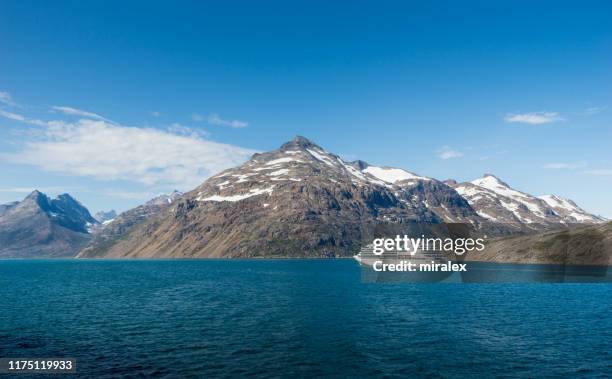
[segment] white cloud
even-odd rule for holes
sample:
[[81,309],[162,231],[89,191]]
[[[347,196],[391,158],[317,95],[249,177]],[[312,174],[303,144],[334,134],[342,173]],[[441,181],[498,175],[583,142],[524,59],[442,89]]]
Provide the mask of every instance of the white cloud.
[[551,123],[565,120],[556,112],[532,112],[530,113],[516,114],[508,113],[504,118],[506,122],[513,123],[524,123],[533,125],[537,125],[542,124]]
[[211,135],[207,131],[200,129],[194,129],[190,127],[177,123],[173,123],[166,129],[171,133],[184,136],[196,137],[200,137],[205,138],[209,137]]
[[243,121],[237,120],[228,120],[222,119],[219,115],[215,114],[213,114],[208,117],[208,123],[212,124],[213,125],[229,127],[234,128],[244,128],[248,126],[248,123]]
[[582,165],[575,163],[548,163],[543,166],[543,168],[548,169],[575,169]]
[[75,123],[67,123],[59,121],[49,122],[44,134],[40,140],[29,141],[19,153],[2,155],[0,159],[14,163],[32,165],[46,171],[89,177],[101,180],[123,180],[137,182],[149,185],[164,185],[186,190],[199,185],[205,178],[224,169],[238,165],[247,159],[256,151],[230,145],[205,140],[199,136],[179,134],[150,128],[128,127],[114,124],[101,120],[90,120],[82,119]]
[[151,116],[156,117],[156,118],[161,116],[161,113],[158,111],[151,111],[150,114]]
[[612,176],[612,169],[594,169],[592,170],[588,170],[584,172],[587,174],[598,176]]
[[64,106],[52,106],[52,110],[63,113],[67,115],[83,117],[112,122],[106,118],[100,115],[95,113],[77,109],[75,108]]
[[440,159],[447,160],[449,159],[462,157],[464,154],[459,151],[455,150],[448,146],[443,146],[442,148],[438,150],[438,156]]
[[229,120],[221,118],[218,114],[211,114],[206,117],[202,115],[194,112],[191,116],[192,120],[198,122],[206,120],[209,124],[217,126],[221,126],[233,128],[244,128],[248,126],[248,122],[243,121],[239,120]]
[[0,103],[13,107],[18,107],[18,104],[14,102],[10,93],[4,91],[0,91]]

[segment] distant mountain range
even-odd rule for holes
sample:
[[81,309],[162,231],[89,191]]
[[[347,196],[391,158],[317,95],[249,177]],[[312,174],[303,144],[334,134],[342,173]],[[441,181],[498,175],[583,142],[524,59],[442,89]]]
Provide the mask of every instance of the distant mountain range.
[[96,213],[93,217],[101,224],[106,224],[112,222],[117,215],[116,211],[115,210],[112,210],[108,211],[100,211]]
[[[63,254],[70,256],[77,252],[80,257],[282,257],[350,256],[376,234],[415,231],[424,226],[448,223],[462,223],[493,235],[545,231],[578,224],[594,224],[605,222],[603,218],[587,213],[571,201],[552,195],[537,197],[515,190],[492,174],[468,183],[444,182],[397,168],[375,166],[362,161],[347,162],[303,137],[298,137],[273,151],[254,155],[248,162],[210,178],[195,189],[185,194],[177,192],[159,197],[119,215],[97,213],[95,219],[79,204],[85,212],[71,212],[57,219],[58,226],[60,219],[72,220],[70,228],[62,227],[76,234],[74,239],[65,240]],[[21,239],[38,229],[32,212],[12,211],[26,203],[31,203],[29,195],[23,202],[0,206],[0,241],[12,247],[0,249],[0,256],[27,256],[20,249],[45,256],[45,239]],[[55,226],[55,216],[41,207],[37,219],[44,217]],[[60,240],[66,235],[49,229],[48,235]]]
[[451,184],[454,189],[469,202],[477,214],[488,220],[499,223],[548,225],[549,224],[567,224],[598,223],[606,220],[601,217],[590,214],[576,205],[573,201],[553,195],[537,197],[516,190],[492,174],[485,174],[484,177],[465,183]]

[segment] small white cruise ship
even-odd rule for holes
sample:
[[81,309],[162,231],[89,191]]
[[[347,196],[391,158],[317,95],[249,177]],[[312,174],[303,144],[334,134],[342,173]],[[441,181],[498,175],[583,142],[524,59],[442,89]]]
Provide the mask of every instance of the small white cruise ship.
[[445,263],[450,260],[444,255],[442,251],[424,250],[420,249],[413,253],[404,251],[386,251],[382,254],[378,255],[374,254],[373,244],[368,244],[362,248],[358,254],[353,258],[363,265],[371,266],[378,261],[383,261],[386,263],[405,261],[410,261],[417,264],[424,263]]

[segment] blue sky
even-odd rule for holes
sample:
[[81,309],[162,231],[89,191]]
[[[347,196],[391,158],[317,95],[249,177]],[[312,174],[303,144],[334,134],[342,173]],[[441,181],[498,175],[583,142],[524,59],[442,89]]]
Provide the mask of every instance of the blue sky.
[[255,150],[272,150],[299,133],[343,157],[403,168],[440,179],[471,180],[491,171],[517,189],[538,195],[552,193],[573,199],[586,209],[612,218],[612,123],[612,4],[606,1],[560,2],[264,2],[84,2],[2,1],[0,13],[0,203],[21,199],[34,187],[52,194],[69,191],[93,211],[113,208],[121,211],[171,189],[189,190],[216,171],[239,163]]

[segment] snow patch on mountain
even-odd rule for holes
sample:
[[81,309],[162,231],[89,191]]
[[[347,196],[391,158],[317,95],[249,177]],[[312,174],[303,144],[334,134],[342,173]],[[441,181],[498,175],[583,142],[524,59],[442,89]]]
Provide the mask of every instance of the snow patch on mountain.
[[408,180],[431,180],[428,178],[419,176],[402,169],[397,168],[385,167],[369,166],[362,171],[367,173],[385,182],[390,183],[395,183],[399,181]]
[[284,168],[282,169],[281,169],[274,171],[270,173],[268,173],[268,176],[280,176],[288,173],[289,171],[288,169]]
[[476,185],[490,190],[503,196],[504,196],[516,199],[523,199],[531,197],[524,193],[515,190],[511,188],[505,183],[500,180],[496,177],[488,174],[481,178],[472,181],[471,183]]
[[343,163],[343,166],[346,171],[348,171],[349,174],[363,181],[367,181],[366,177],[360,171],[349,165],[345,163]]
[[204,198],[200,197],[197,198],[198,201],[208,201],[221,202],[226,201],[231,202],[235,202],[249,198],[254,196],[261,195],[266,193],[270,195],[273,191],[274,186],[260,189],[251,189],[248,193],[244,194],[224,196],[219,195],[215,195]]
[[281,158],[276,159],[266,162],[265,164],[266,166],[270,166],[284,163],[293,162],[303,162],[293,157],[283,157]]
[[553,207],[566,208],[564,209],[573,210],[579,209],[576,204],[571,201],[571,200],[560,197],[553,195],[544,195],[538,197],[543,200],[548,204]]
[[322,151],[317,151],[313,149],[307,149],[308,152],[312,155],[318,160],[326,164],[331,167],[335,167],[333,161],[329,158],[328,154]]

